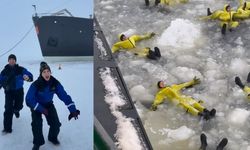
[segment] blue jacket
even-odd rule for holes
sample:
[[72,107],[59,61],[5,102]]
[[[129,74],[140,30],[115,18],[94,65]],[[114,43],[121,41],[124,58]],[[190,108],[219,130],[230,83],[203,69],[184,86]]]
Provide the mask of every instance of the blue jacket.
[[4,91],[17,90],[23,88],[24,78],[23,80],[23,75],[27,75],[29,78],[29,82],[33,81],[33,75],[26,69],[22,67],[17,64],[13,66],[10,66],[8,63],[2,71],[1,70],[0,79],[0,88],[2,87],[6,90]]
[[27,106],[36,111],[43,112],[48,104],[52,104],[53,102],[53,97],[56,93],[60,100],[62,100],[68,108],[70,112],[76,112],[76,108],[74,103],[71,98],[66,92],[63,87],[58,80],[56,80],[52,75],[49,81],[45,81],[41,75],[36,81],[32,83],[27,93],[26,98],[26,102]]

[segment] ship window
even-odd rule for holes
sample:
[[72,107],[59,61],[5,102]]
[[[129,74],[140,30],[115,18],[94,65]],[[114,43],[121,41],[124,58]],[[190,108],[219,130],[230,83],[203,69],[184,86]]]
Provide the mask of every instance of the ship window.
[[54,23],[56,24],[57,22],[55,19]]
[[49,37],[48,40],[47,45],[52,47],[56,47],[58,44],[58,39],[55,37]]
[[78,31],[81,33],[82,33],[82,30]]

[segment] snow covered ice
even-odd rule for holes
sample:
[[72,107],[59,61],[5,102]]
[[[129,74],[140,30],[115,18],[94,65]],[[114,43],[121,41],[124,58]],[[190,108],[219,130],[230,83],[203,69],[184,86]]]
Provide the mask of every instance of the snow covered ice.
[[[71,119],[73,120],[68,121],[69,112],[67,108],[62,101],[55,95],[53,100],[58,113],[59,119],[62,124],[58,138],[61,143],[59,146],[55,146],[48,141],[47,138],[49,127],[47,124],[45,117],[43,117],[43,131],[45,140],[45,144],[39,148],[42,150],[50,150],[54,149],[61,150],[67,150],[72,149],[76,150],[91,149],[93,148],[92,142],[93,143],[93,98],[93,62],[54,62],[52,63],[48,62],[52,72],[52,75],[59,80],[64,87],[66,91],[72,98],[75,103],[77,108],[81,111],[81,113],[77,120]],[[32,148],[33,144],[33,139],[31,127],[31,113],[29,109],[24,102],[24,108],[20,112],[20,118],[16,119],[14,115],[13,120],[13,133],[5,135],[0,135],[0,149],[11,150],[27,150]],[[17,54],[17,63],[22,66],[23,66],[33,73],[34,79],[36,79],[39,75],[40,62],[43,59],[39,58],[35,61],[26,61],[28,60],[22,61],[22,54],[16,52],[12,52]],[[0,112],[0,121],[3,122],[4,102],[4,92],[2,88],[0,91],[0,103],[1,107]],[[25,95],[31,83],[24,82],[24,89]],[[2,69],[7,62],[7,57],[7,55],[6,58],[6,62],[1,62]],[[58,70],[59,63],[63,69]],[[3,125],[1,122],[0,129],[3,129]],[[36,56],[36,53],[33,54]]]
[[[249,58],[250,54],[249,50],[250,46],[249,42],[250,32],[249,27],[250,21],[241,21],[239,27],[233,31],[228,33],[224,36],[221,35],[219,23],[215,21],[203,21],[198,18],[206,15],[208,6],[212,11],[223,8],[224,4],[230,3],[234,9],[238,6],[238,1],[214,0],[191,0],[186,4],[182,4],[170,7],[146,8],[143,0],[139,1],[133,0],[128,1],[118,0],[95,0],[95,13],[98,20],[111,47],[118,40],[117,36],[122,33],[129,31],[129,34],[140,34],[148,32],[156,32],[156,37],[138,43],[138,47],[153,47],[157,46],[161,49],[162,57],[160,61],[153,61],[137,57],[127,52],[123,52],[119,53],[116,59],[120,68],[132,98],[132,100],[136,102],[136,106],[152,145],[154,149],[161,150],[169,149],[174,150],[191,150],[198,149],[200,145],[199,135],[204,131],[208,137],[208,144],[214,149],[216,144],[224,137],[228,137],[228,141],[227,149],[234,150],[250,150],[250,126],[249,113],[250,103],[246,98],[241,89],[234,83],[234,79],[237,74],[245,84],[247,75],[250,70],[249,66],[250,62]],[[208,122],[201,120],[197,117],[187,114],[183,109],[176,107],[171,103],[167,101],[164,104],[160,105],[158,110],[153,112],[148,109],[153,101],[157,88],[156,84],[159,80],[163,80],[167,84],[179,83],[191,80],[195,75],[201,79],[201,84],[185,90],[185,94],[204,101],[203,105],[209,109],[216,108],[217,114],[215,118]],[[155,2],[151,0],[151,6]],[[183,133],[186,133],[186,137],[183,137]]]

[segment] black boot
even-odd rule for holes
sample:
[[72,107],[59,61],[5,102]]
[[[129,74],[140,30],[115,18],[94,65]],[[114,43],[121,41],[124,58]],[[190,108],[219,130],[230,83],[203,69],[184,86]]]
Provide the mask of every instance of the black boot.
[[147,56],[149,59],[156,60],[157,59],[154,52],[151,50],[150,49]]
[[10,130],[3,129],[2,132],[2,134],[7,134],[12,133],[12,129]]
[[207,144],[207,139],[206,135],[202,133],[200,136],[201,144],[200,150],[206,150]]
[[209,16],[213,13],[211,13],[210,8],[207,8],[207,16]]
[[19,119],[20,115],[19,111],[15,110],[14,109],[14,114],[17,119],[18,117]]
[[149,4],[149,0],[145,0],[146,7],[147,6],[149,6],[150,2]]
[[159,48],[158,47],[154,47],[155,56],[160,58],[161,57],[161,53]]
[[221,32],[224,36],[226,33],[226,24],[223,24],[221,31]]
[[216,113],[216,110],[213,108],[209,113],[210,117],[214,117]]
[[39,147],[41,146],[34,144],[32,150],[39,150]]
[[160,2],[160,0],[155,0],[155,5],[157,6]]
[[51,139],[49,138],[48,140],[55,145],[59,145],[60,143],[57,138],[55,139]]
[[243,89],[244,87],[243,83],[242,83],[240,78],[238,76],[236,77],[235,78],[235,82],[239,87]]
[[250,80],[250,71],[247,78],[247,81],[249,84]]
[[223,148],[227,145],[228,141],[228,139],[227,138],[223,138],[219,144],[218,145],[216,149],[217,150],[223,150]]
[[203,113],[203,117],[205,120],[209,120],[210,118],[210,111],[209,111],[206,109],[204,109],[202,113]]

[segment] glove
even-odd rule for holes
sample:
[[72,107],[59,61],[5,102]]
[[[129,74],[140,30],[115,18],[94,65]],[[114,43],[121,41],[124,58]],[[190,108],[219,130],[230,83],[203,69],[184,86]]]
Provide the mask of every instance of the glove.
[[44,109],[42,113],[43,114],[46,116],[48,115],[48,110],[46,109]]
[[196,78],[196,75],[193,79],[193,85],[199,84],[200,83],[200,79],[198,78]]
[[157,106],[153,105],[152,105],[150,109],[150,110],[155,111],[157,110]]
[[75,120],[78,119],[78,115],[80,115],[80,111],[78,110],[74,111],[76,112],[71,112],[68,117],[69,122],[73,117]]
[[150,32],[150,37],[156,36],[155,35],[155,33],[153,31],[151,34]]

